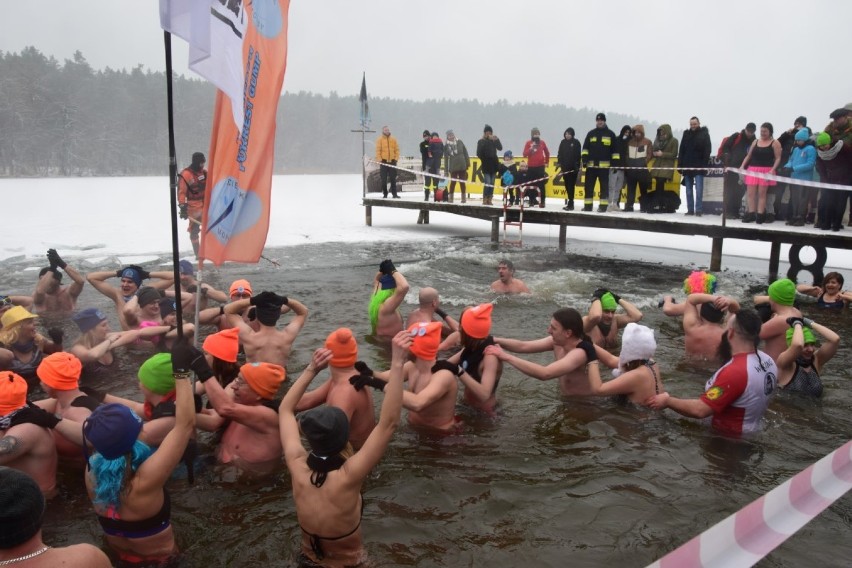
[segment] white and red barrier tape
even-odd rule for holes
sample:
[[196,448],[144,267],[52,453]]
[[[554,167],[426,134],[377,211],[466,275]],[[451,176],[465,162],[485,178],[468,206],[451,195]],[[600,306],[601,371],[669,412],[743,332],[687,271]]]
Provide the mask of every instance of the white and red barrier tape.
[[735,568],[752,566],[822,512],[826,508],[852,488],[852,440],[846,443],[782,484],[652,564],[647,568]]
[[[760,173],[739,168],[725,167],[724,171],[787,184],[824,189],[830,189],[852,191],[852,186],[796,179],[767,173]],[[451,181],[455,178],[402,167],[390,164],[385,164],[369,158],[365,158],[366,163],[370,163],[395,169],[426,177],[432,177],[443,180]],[[651,169],[688,171],[705,171],[713,169],[718,170],[723,168],[703,167],[663,167]],[[570,170],[565,172],[560,172],[553,175],[536,179],[525,183],[524,185],[536,184],[540,181],[554,178],[560,175],[574,172]],[[610,166],[597,169],[636,170],[647,170],[650,168],[629,166],[617,167]],[[473,180],[469,181],[455,179],[467,183],[495,188],[499,186]]]

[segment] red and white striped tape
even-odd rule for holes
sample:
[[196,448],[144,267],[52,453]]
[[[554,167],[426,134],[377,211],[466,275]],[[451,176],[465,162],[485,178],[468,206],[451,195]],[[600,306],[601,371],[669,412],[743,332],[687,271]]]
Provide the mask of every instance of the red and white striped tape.
[[647,568],[735,568],[752,566],[822,512],[826,508],[852,488],[852,439],[844,445],[753,502],[652,564]]

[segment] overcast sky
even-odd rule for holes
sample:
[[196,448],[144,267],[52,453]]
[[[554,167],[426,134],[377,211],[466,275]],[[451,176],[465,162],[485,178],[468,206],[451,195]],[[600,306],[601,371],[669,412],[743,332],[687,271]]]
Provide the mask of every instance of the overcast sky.
[[[712,2],[673,0],[579,2],[575,0],[431,0],[422,3],[403,0],[292,0],[290,10],[290,43],[284,90],[357,95],[364,70],[370,95],[412,99],[449,98],[543,102],[639,116],[645,120],[670,123],[676,128],[686,128],[691,115],[698,115],[709,128],[714,146],[726,135],[750,122],[772,121],[778,134],[802,114],[816,131],[826,125],[830,111],[852,101],[852,74],[849,69],[851,2],[847,0],[719,0]],[[155,70],[163,70],[163,42],[156,0],[30,0],[7,3],[0,24],[0,51],[19,51],[28,44],[62,61],[79,49],[93,67],[131,68],[139,64]],[[186,48],[176,46],[176,71],[186,74]],[[371,104],[374,122],[382,123],[380,103]],[[582,132],[594,125],[572,125]]]

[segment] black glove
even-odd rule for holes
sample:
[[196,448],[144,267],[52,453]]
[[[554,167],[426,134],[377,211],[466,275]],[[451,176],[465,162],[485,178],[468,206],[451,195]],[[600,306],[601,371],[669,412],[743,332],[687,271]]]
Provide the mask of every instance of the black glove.
[[798,323],[804,327],[804,322],[803,318],[793,316],[795,317],[788,317],[786,320],[786,324],[787,322],[788,326],[792,327],[797,323]]
[[68,264],[63,261],[56,250],[51,248],[52,249],[48,249],[47,255],[49,262],[52,266],[56,266],[64,270]]
[[64,331],[59,328],[50,328],[48,331],[48,335],[54,344],[58,346],[62,345],[64,337]]
[[392,165],[397,165],[397,160],[391,160],[390,163]]
[[603,288],[598,288],[593,292],[592,297],[599,300],[601,299],[603,295],[609,292],[607,289]]
[[611,291],[610,292],[610,293],[613,297],[617,305],[618,303],[619,305],[621,298],[621,297],[615,293]]
[[181,204],[178,206],[179,210],[179,217],[184,220],[188,219],[189,218],[188,214],[187,205],[185,204]]
[[98,402],[103,403],[107,393],[98,390],[90,387],[84,386],[80,386],[79,390],[85,394],[97,400]]
[[357,361],[353,367],[362,375],[367,376],[374,376],[374,372],[365,362],[361,361]]
[[591,341],[583,340],[578,343],[577,347],[581,349],[585,352],[587,358],[587,362],[595,361],[598,359],[594,345]]
[[188,371],[178,371],[177,368],[191,370],[195,373],[198,380],[203,383],[213,377],[213,373],[202,351],[196,347],[192,346],[187,342],[180,342],[175,344],[172,350],[172,361],[173,369],[175,373]]
[[[658,301],[658,307],[661,308],[664,306],[665,302],[665,298],[664,298]],[[677,303],[673,298],[671,301],[672,304],[676,304]]]
[[247,316],[248,320],[251,321],[255,321],[257,318],[256,308],[255,307],[251,307],[248,311]]
[[438,360],[432,367],[430,372],[435,373],[441,370],[447,370],[451,372],[456,376],[461,376],[464,372],[464,368],[460,365],[454,364],[446,360]]
[[389,275],[393,274],[396,270],[396,269],[391,259],[384,259],[379,266],[379,270],[382,274]]
[[358,391],[362,390],[366,385],[380,391],[384,391],[385,386],[387,385],[387,381],[370,376],[362,375],[353,375],[349,380],[350,384]]
[[278,304],[280,308],[280,306],[287,305],[289,301],[288,297],[283,295],[273,294],[274,300],[273,304]]
[[52,429],[62,420],[56,416],[40,408],[28,402],[27,405],[15,413],[10,422],[10,426],[14,426],[20,424],[33,424],[42,427]]

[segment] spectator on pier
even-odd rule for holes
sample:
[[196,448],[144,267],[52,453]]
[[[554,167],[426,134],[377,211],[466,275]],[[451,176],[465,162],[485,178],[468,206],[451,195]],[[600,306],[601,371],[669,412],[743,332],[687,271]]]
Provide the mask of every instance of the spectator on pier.
[[545,189],[547,180],[546,168],[549,163],[550,153],[547,144],[540,137],[540,129],[534,126],[531,130],[531,136],[530,140],[526,141],[523,152],[523,156],[527,158],[530,180],[534,180],[535,185],[540,189],[540,207],[544,207],[545,203],[546,193]]
[[[791,178],[795,180],[812,181],[817,157],[817,151],[810,141],[809,130],[803,126],[794,134],[795,144],[784,167],[789,169]],[[808,192],[813,189],[790,183],[790,197],[787,212],[787,225],[804,227]]]
[[[828,132],[822,132],[816,137],[817,157],[816,168],[822,182],[849,186],[852,181],[852,145],[841,139],[834,142]],[[842,227],[842,222],[850,192],[846,190],[842,190],[823,188],[820,192],[817,222],[815,226],[823,230],[839,231]]]
[[627,146],[630,140],[632,129],[629,125],[624,125],[619,134],[614,141],[613,156],[618,155],[620,158],[613,158],[611,166],[608,184],[608,212],[621,212],[619,205],[625,180],[625,172],[622,168],[627,155]]
[[397,177],[397,172],[396,168],[400,155],[399,145],[395,137],[391,135],[391,132],[388,126],[383,126],[382,130],[382,134],[376,142],[376,160],[380,162],[380,173],[383,197],[387,199],[388,193],[388,181],[390,181],[390,191],[393,198],[399,198],[396,181]]
[[[773,128],[771,123],[765,122],[760,126],[760,138],[753,142],[741,167],[752,173],[776,175],[781,159],[781,145],[773,136]],[[747,211],[742,219],[743,223],[755,222],[760,225],[767,220],[766,213],[767,189],[776,185],[776,181],[750,175],[746,175],[745,182],[747,189]]]
[[509,206],[519,205],[523,198],[520,188],[516,187],[522,183],[519,173],[519,166],[515,164],[512,152],[508,150],[504,153],[502,162],[499,167],[498,174],[504,193],[504,198]]
[[659,127],[652,147],[654,159],[651,175],[655,183],[654,191],[647,195],[647,204],[643,206],[640,200],[640,209],[647,213],[673,213],[680,207],[680,195],[673,192],[666,193],[665,184],[674,178],[674,168],[678,154],[678,140],[673,137],[670,124],[664,124]]
[[692,116],[689,122],[689,129],[684,132],[680,147],[678,158],[678,168],[685,181],[685,190],[687,205],[686,216],[702,216],[704,179],[707,173],[703,168],[708,165],[711,148],[711,143],[708,128],[701,126],[698,117]]
[[462,140],[456,138],[453,130],[447,130],[446,135],[447,140],[444,153],[445,161],[445,171],[449,173],[451,180],[448,187],[448,200],[446,193],[444,201],[454,202],[454,192],[457,180],[461,190],[461,202],[466,203],[466,187],[467,171],[470,165],[470,159],[467,150]]
[[424,198],[425,202],[429,200],[429,191],[433,191],[433,197],[434,201],[438,201],[438,191],[440,179],[438,177],[441,173],[441,167],[443,162],[444,150],[444,144],[437,132],[432,132],[429,142],[429,155],[427,159],[427,173],[433,174],[426,179],[426,188]]
[[633,212],[638,190],[638,197],[640,205],[650,190],[651,178],[648,166],[653,157],[652,150],[652,143],[645,135],[644,125],[638,124],[632,128],[631,137],[627,145],[627,151],[624,163],[627,168],[624,173],[627,186],[627,193],[624,212]]
[[606,117],[604,113],[597,113],[596,118],[596,127],[588,132],[583,144],[581,156],[586,169],[584,191],[584,211],[591,212],[593,208],[594,192],[597,183],[599,190],[599,205],[598,212],[607,212],[608,194],[610,168],[614,160],[620,160],[621,156],[614,150],[614,144],[616,137],[615,133],[609,129],[606,123]]
[[566,192],[566,205],[563,209],[567,211],[573,211],[576,185],[581,169],[581,156],[582,148],[580,142],[576,139],[574,129],[569,126],[565,131],[558,150],[557,160]]
[[498,137],[493,134],[492,126],[485,124],[482,138],[478,141],[477,146],[476,154],[480,161],[480,169],[482,176],[484,185],[483,190],[483,204],[491,204],[495,181],[495,177],[500,167],[498,155],[498,151],[502,151],[502,145]]
[[[750,147],[754,140],[757,128],[754,122],[749,122],[744,129],[727,137],[723,142],[720,148],[720,156],[725,167],[740,168],[748,153]],[[735,172],[726,171],[724,175],[724,185],[726,218],[737,219],[741,218],[740,212],[745,191],[741,175]]]

